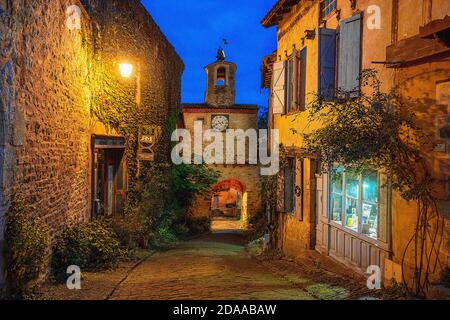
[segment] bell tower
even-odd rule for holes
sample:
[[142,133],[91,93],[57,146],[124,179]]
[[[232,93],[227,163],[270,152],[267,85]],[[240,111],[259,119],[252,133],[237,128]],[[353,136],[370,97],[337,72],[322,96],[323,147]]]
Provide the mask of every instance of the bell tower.
[[235,76],[237,68],[235,64],[230,62],[225,62],[225,54],[222,48],[219,48],[217,56],[217,61],[205,67],[205,69],[207,76],[207,82],[205,100],[206,104],[215,107],[232,107],[235,103]]

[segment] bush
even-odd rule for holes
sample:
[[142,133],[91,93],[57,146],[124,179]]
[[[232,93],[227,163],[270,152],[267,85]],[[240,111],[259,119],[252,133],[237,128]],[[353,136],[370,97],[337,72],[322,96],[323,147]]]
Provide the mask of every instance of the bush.
[[22,295],[31,289],[40,276],[44,274],[48,266],[49,250],[51,243],[51,237],[49,228],[40,222],[40,220],[35,218],[32,219],[26,214],[33,209],[24,207],[22,200],[13,202],[7,215],[7,219],[5,237],[5,248],[6,270],[7,281],[9,290],[13,295]]
[[209,217],[206,217],[202,218],[188,219],[186,224],[190,235],[197,235],[209,232],[211,229],[211,220]]
[[116,267],[121,254],[119,242],[115,233],[103,223],[99,221],[94,221],[78,225],[72,227],[63,232],[58,238],[53,251],[52,268],[54,278],[58,281],[62,281],[67,278],[66,270],[69,266],[74,265],[79,266],[82,271],[100,271],[110,269]]
[[120,247],[130,252],[135,250],[139,248],[144,248],[147,246],[146,239],[148,237],[146,229],[146,222],[144,218],[139,216],[139,213],[135,210],[128,210],[124,218],[118,219],[114,219],[110,221],[110,226],[117,236],[120,244]]
[[443,273],[442,280],[443,285],[448,288],[450,288],[450,268],[448,267],[446,267]]

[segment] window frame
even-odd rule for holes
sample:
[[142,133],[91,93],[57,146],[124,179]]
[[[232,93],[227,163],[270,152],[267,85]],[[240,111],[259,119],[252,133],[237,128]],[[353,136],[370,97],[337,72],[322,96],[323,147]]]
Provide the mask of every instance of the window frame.
[[374,238],[369,235],[362,232],[362,211],[363,203],[372,202],[363,200],[363,174],[358,174],[358,186],[357,207],[358,225],[358,229],[355,230],[347,226],[345,220],[347,203],[346,184],[346,171],[343,166],[335,165],[338,167],[343,169],[342,173],[341,190],[341,212],[340,216],[341,220],[337,221],[333,219],[333,212],[334,200],[333,196],[335,193],[333,184],[333,180],[330,176],[329,183],[329,203],[328,218],[330,222],[348,232],[364,237],[373,241],[383,241],[380,238],[381,232],[380,228],[381,216],[380,217],[381,211],[380,195],[382,186],[381,185],[381,173],[375,170],[377,177],[377,200],[376,204],[377,208],[377,227],[376,238]]
[[296,70],[294,70],[295,62],[294,64],[295,55],[293,54],[287,59],[286,68],[286,77],[285,104],[285,114],[288,114],[296,110],[294,103],[295,102],[294,93],[296,89],[295,87],[294,89],[294,80],[296,75],[295,74]]
[[[337,10],[337,0],[322,0],[320,3],[319,11],[320,13],[320,20],[324,20],[328,17],[335,13]],[[329,10],[326,14],[325,13],[326,10]],[[330,8],[331,6],[331,10]]]

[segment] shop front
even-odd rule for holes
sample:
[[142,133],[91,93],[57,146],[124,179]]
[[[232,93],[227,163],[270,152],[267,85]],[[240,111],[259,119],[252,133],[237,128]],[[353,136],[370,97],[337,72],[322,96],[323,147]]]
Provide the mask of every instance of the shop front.
[[352,268],[366,273],[368,266],[379,266],[383,273],[385,258],[389,258],[390,247],[389,214],[389,192],[386,177],[378,172],[369,170],[358,174],[337,165],[330,173],[317,176],[317,232],[316,249],[322,253],[328,255]]
[[124,157],[125,149],[125,139],[121,137],[97,136],[92,136],[93,156],[92,189],[93,190],[92,205],[92,212],[94,218],[101,216],[106,217],[119,217],[123,215],[126,201],[127,181],[127,174],[126,165]]

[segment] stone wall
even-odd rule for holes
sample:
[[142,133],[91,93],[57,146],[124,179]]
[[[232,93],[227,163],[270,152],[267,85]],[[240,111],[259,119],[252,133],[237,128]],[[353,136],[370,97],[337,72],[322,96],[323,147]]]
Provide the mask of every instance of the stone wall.
[[17,28],[14,46],[15,54],[15,71],[14,86],[16,90],[15,113],[23,115],[23,120],[14,127],[24,138],[22,142],[16,146],[16,161],[14,185],[15,191],[23,195],[26,203],[34,206],[34,214],[41,218],[43,222],[57,229],[72,221],[83,221],[89,219],[89,196],[90,190],[89,169],[89,155],[90,89],[90,66],[92,58],[92,34],[89,20],[85,14],[81,19],[81,30],[70,30],[66,25],[66,9],[73,1],[18,1],[12,1],[12,13],[17,24]]
[[4,247],[4,231],[8,197],[10,193],[10,186],[9,182],[12,178],[11,173],[13,172],[12,167],[14,164],[14,148],[12,147],[11,134],[12,125],[14,113],[14,90],[12,81],[14,76],[13,62],[12,58],[15,23],[14,20],[7,10],[6,4],[3,0],[0,4],[0,290],[3,286],[3,264],[1,260]]
[[[102,64],[99,72],[101,80],[101,87],[97,88],[99,93],[98,106],[101,110],[109,110],[118,116],[104,115],[106,119],[113,125],[119,121],[119,130],[126,135],[131,135],[134,128],[126,125],[157,125],[163,129],[163,135],[157,146],[157,161],[168,162],[170,158],[170,137],[171,133],[167,128],[169,117],[179,111],[181,96],[181,75],[184,68],[184,64],[172,46],[167,40],[155,22],[139,1],[109,0],[90,0],[88,9],[92,14],[93,20],[98,22],[98,31],[101,36],[96,41],[96,51]],[[133,65],[133,74],[129,79],[125,79],[120,76],[118,67],[119,63],[129,63]],[[125,110],[124,106],[132,107]],[[104,116],[100,111],[100,117]]]
[[[206,67],[207,81],[207,86],[205,96],[205,102],[209,105],[216,107],[229,107],[235,105],[235,78],[237,69],[235,63],[225,62],[217,62],[212,64],[211,64]],[[225,70],[225,77],[224,81],[223,86],[217,86],[217,77],[219,69]]]
[[[138,111],[144,113],[165,129],[170,117],[180,106],[181,73],[184,67],[178,55],[139,1],[120,0],[114,1],[98,0],[90,1],[48,0],[2,0],[0,4],[0,81],[0,128],[2,140],[0,144],[0,218],[2,222],[9,198],[14,192],[22,194],[26,204],[33,206],[32,214],[51,227],[55,234],[70,223],[89,220],[91,215],[91,134],[122,133],[128,122],[137,118]],[[139,111],[136,102],[137,83],[119,78],[117,63],[125,58],[132,60],[133,65],[140,65],[140,106]],[[68,29],[66,9],[75,3],[81,10],[81,28]],[[161,161],[167,161],[169,153],[168,131],[164,130],[158,150]],[[115,111],[121,111],[120,106],[137,111],[128,113],[131,117],[118,118],[111,114]],[[136,139],[136,131],[129,138],[133,144],[127,145],[134,151]],[[3,225],[0,234],[0,246],[3,238]],[[11,49],[7,50],[11,40]]]

